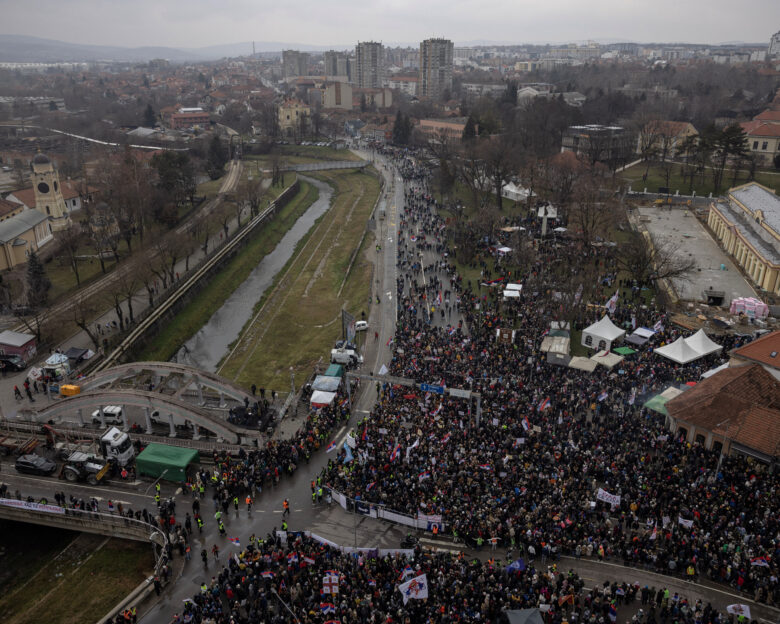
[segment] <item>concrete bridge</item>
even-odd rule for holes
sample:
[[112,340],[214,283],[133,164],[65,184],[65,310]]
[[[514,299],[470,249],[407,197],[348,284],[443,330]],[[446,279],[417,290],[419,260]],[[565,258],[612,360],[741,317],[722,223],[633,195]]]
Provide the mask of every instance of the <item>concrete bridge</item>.
[[[242,439],[257,437],[256,432],[239,428],[233,425],[219,415],[177,398],[158,393],[133,389],[98,389],[60,400],[29,414],[19,412],[23,415],[34,416],[40,423],[65,415],[76,415],[81,425],[85,425],[84,412],[85,408],[90,416],[94,410],[100,410],[101,426],[105,429],[105,419],[101,408],[111,405],[138,407],[144,410],[147,432],[152,433],[151,414],[156,411],[162,415],[167,415],[170,428],[169,438],[176,437],[176,421],[186,421],[193,427],[193,440],[199,440],[198,426],[212,432],[219,438],[232,443],[240,443]],[[123,409],[123,430],[129,430],[126,413]]]
[[[293,164],[282,167],[278,170],[284,171],[305,172],[340,169],[361,169],[371,165],[369,161],[362,160],[358,161],[325,161],[317,163]],[[264,173],[273,173],[272,169],[263,170]]]
[[95,534],[150,543],[155,551],[156,567],[162,566],[165,548],[168,543],[168,537],[160,528],[143,521],[108,513],[95,513],[81,510],[67,509],[54,505],[27,502],[14,499],[0,499],[0,518],[8,520]]

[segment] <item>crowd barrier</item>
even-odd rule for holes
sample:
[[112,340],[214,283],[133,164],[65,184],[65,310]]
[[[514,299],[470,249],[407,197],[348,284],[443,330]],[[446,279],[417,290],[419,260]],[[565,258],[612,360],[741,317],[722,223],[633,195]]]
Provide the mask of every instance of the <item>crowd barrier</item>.
[[[399,524],[420,530],[434,532],[434,526],[437,532],[444,532],[445,526],[441,515],[417,513],[416,517],[389,509],[382,505],[350,499],[343,494],[331,488],[327,487],[333,499],[347,512],[353,512],[352,506],[358,514]],[[355,505],[349,505],[351,501]]]

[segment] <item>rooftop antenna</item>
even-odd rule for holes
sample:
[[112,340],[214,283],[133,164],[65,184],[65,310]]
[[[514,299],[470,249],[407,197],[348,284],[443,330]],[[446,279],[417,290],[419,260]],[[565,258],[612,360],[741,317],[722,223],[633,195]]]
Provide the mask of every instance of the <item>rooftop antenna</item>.
[[253,50],[253,56],[257,55],[256,54],[255,47],[255,43],[253,40],[252,44]]

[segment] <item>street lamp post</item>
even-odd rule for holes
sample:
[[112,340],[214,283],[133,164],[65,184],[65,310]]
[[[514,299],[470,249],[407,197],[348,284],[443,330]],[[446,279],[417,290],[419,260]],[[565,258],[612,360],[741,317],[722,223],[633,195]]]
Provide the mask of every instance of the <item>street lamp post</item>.
[[292,616],[296,623],[301,623],[299,619],[288,604],[282,599],[274,588],[271,588],[271,591],[276,597],[279,601]]

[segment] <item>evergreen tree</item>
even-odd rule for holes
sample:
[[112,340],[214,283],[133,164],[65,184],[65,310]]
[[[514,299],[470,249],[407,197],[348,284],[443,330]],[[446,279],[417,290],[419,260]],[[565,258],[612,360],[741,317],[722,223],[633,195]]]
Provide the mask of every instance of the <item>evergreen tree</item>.
[[210,142],[207,157],[208,168],[209,176],[213,179],[219,178],[223,174],[225,165],[229,158],[227,150],[219,137],[215,135]]
[[150,102],[146,108],[144,112],[144,118],[143,125],[147,127],[154,127],[156,123],[156,114]]
[[27,300],[28,305],[37,310],[47,306],[48,295],[51,283],[40,260],[34,251],[29,254],[28,258],[26,274]]
[[476,126],[473,117],[469,116],[465,127],[463,132],[462,139],[465,142],[472,140],[476,138]]

